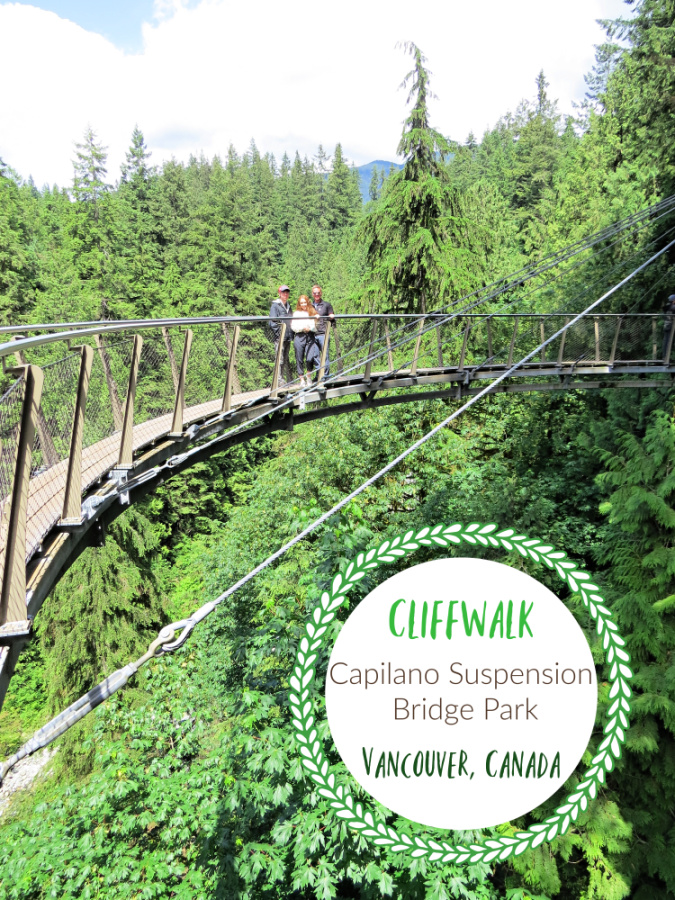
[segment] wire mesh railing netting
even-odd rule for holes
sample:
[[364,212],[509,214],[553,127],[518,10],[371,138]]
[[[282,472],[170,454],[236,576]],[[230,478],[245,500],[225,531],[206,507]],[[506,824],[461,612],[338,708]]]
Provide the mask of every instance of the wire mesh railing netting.
[[[149,423],[171,414],[175,403],[175,387],[172,368],[173,344],[170,339],[168,345],[162,332],[146,331],[143,335],[143,341],[139,359],[134,400],[134,446],[141,446],[146,440],[154,438],[154,431]],[[180,367],[182,352],[182,341],[177,361],[173,359],[173,368]]]
[[22,377],[15,380],[0,399],[0,502],[4,502],[12,491],[17,440],[21,419],[22,408],[25,391],[25,381]]
[[0,399],[0,558],[4,551],[6,543],[7,525],[9,514],[9,507],[13,485],[16,451],[25,391],[25,379],[21,377],[12,383]]
[[[669,346],[672,322],[662,315],[590,315],[570,325],[573,314],[556,313],[543,315],[501,313],[448,316],[433,313],[421,319],[394,315],[383,317],[343,317],[331,324],[326,377],[359,380],[369,364],[371,378],[392,372],[409,376],[414,365],[417,374],[467,370],[488,375],[523,358],[549,337],[567,325],[567,330],[526,364],[527,369],[544,364],[569,366],[622,364],[662,365]],[[30,361],[43,367],[45,379],[32,456],[27,559],[33,554],[47,532],[60,517],[76,403],[81,354],[77,351],[58,357],[53,346]],[[117,462],[135,338],[124,333],[99,337],[94,350],[83,429],[82,490],[86,489]],[[187,331],[175,327],[144,330],[134,398],[133,447],[135,451],[170,432]],[[183,426],[220,412],[235,335],[233,323],[215,323],[192,326],[193,335],[184,390]],[[233,407],[269,394],[273,378],[276,349],[266,322],[240,323],[231,388]],[[23,397],[23,378],[17,379],[0,399],[0,536],[14,475],[14,464]],[[281,376],[298,386],[295,352],[289,351],[289,371]]]
[[43,366],[44,379],[40,407],[38,411],[33,449],[31,459],[31,476],[29,485],[26,560],[30,559],[37,548],[43,535],[53,524],[54,518],[50,509],[53,493],[50,483],[54,475],[65,484],[65,476],[69,454],[79,374],[79,353],[70,353],[65,357],[48,363]]
[[[627,364],[646,366],[668,364],[669,339],[672,322],[660,315],[590,316],[570,325],[571,315],[556,314],[545,316],[496,316],[484,318],[457,320],[450,324],[445,323],[423,336],[418,359],[419,368],[449,367],[479,369],[502,368],[520,360],[567,325],[566,330],[538,353],[536,357],[524,364],[525,368],[540,367],[543,363],[567,366],[573,365],[600,366]],[[411,356],[408,347],[394,354],[394,369]]]
[[70,444],[79,372],[79,354],[72,353],[60,359],[43,366],[44,379],[40,409],[38,414],[35,443],[32,456],[31,478],[67,458],[70,452]]

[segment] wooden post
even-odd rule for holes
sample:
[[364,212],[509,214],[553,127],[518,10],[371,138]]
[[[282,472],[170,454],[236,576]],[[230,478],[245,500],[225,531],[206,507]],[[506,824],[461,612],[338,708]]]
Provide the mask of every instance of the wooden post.
[[595,361],[598,362],[600,361],[600,343],[599,324],[599,320],[596,315],[594,318],[594,325],[595,347]]
[[138,371],[143,339],[140,335],[135,335],[134,339],[128,386],[120,444],[120,448],[117,468],[128,469],[133,468],[133,432],[134,404]]
[[368,353],[368,358],[366,364],[364,375],[364,380],[369,381],[371,377],[372,365],[372,357],[375,344],[377,329],[377,319],[374,319],[372,323],[371,334],[371,338]]
[[23,367],[24,393],[17,444],[11,500],[9,507],[6,544],[2,553],[2,585],[0,591],[0,626],[16,622],[24,632],[27,628],[26,585],[26,533],[27,511],[32,454],[44,380],[44,372],[34,364]]
[[511,341],[510,345],[507,365],[510,367],[512,365],[514,348],[518,329],[519,317],[516,315],[514,318],[514,327]]
[[176,390],[175,404],[171,430],[169,437],[181,437],[183,428],[183,414],[185,406],[185,384],[188,361],[193,337],[193,333],[191,329],[186,329],[181,367],[179,375],[179,381]]
[[62,522],[78,522],[82,521],[81,498],[81,464],[83,441],[83,430],[88,390],[93,360],[93,348],[82,345],[80,369],[71,437],[62,516]]
[[[240,329],[240,325],[235,325],[232,340],[230,341],[228,330],[226,323],[221,323],[221,328],[224,335],[229,356],[228,359],[228,371],[229,369],[229,359],[236,358],[236,345],[238,342]],[[236,365],[233,364],[231,384],[232,390],[235,395],[242,393],[239,377],[237,372]]]
[[285,322],[282,321],[279,341],[278,341],[274,367],[272,384],[270,393],[270,397],[273,399],[277,398],[278,394],[278,390],[282,356],[285,339],[286,329],[287,327]]
[[328,356],[331,327],[331,322],[329,318],[326,322],[326,329],[324,333],[324,343],[322,349],[320,360],[320,365],[318,373],[318,382],[323,381],[327,356]]
[[113,426],[115,431],[121,431],[123,423],[123,416],[116,385],[112,376],[110,365],[101,335],[97,334],[95,337],[95,341],[97,348],[103,367],[110,398],[113,420]]
[[388,370],[391,374],[394,370],[393,356],[391,346],[389,331],[389,327],[388,320],[385,320],[385,330],[386,342],[388,354]]
[[418,366],[418,360],[425,320],[423,317],[419,322],[418,331],[418,335],[415,344],[414,355],[410,372],[411,377],[416,377]]
[[565,322],[565,329],[562,334],[558,357],[558,365],[562,365],[564,357],[564,350],[566,338],[567,330],[567,326],[570,321],[569,317],[566,317]]
[[610,367],[614,364],[618,342],[619,332],[623,319],[622,315],[618,317],[616,327],[612,347],[609,363]]
[[240,331],[240,325],[235,325],[228,361],[225,389],[221,406],[221,413],[230,411],[231,407],[232,388],[235,375],[236,354]]
[[[540,320],[540,343],[543,343],[545,340],[545,330],[544,319],[543,316]],[[546,348],[542,346],[541,355],[541,362],[546,362]]]
[[[60,461],[59,455],[54,445],[42,408],[38,410],[36,426],[40,447],[47,465],[51,467]],[[26,360],[22,352],[17,350],[14,354],[19,368],[24,368],[27,364]]]
[[470,327],[468,325],[465,329],[458,367],[458,370],[462,371],[464,369],[464,365],[467,346]]
[[179,386],[179,373],[168,330],[167,326],[163,326],[161,330],[163,338],[167,351],[170,363],[174,390],[177,394]]

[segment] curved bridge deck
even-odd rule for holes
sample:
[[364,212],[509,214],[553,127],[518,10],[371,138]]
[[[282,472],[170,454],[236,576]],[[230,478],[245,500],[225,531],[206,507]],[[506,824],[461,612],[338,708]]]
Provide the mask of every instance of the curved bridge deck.
[[[308,388],[284,384],[280,358],[266,334],[267,319],[221,319],[105,324],[69,332],[41,334],[0,346],[3,362],[13,355],[18,366],[4,371],[13,380],[0,401],[0,559],[3,579],[0,597],[0,704],[20,648],[30,634],[33,619],[56,580],[85,547],[101,541],[108,522],[155,486],[198,460],[252,437],[306,421],[384,405],[442,397],[456,400],[482,389],[571,320],[572,314],[429,317],[378,316],[339,317],[328,337],[321,362],[324,379]],[[568,328],[535,359],[523,364],[495,391],[515,391],[670,386],[675,370],[671,363],[672,323],[661,315],[594,316]]]

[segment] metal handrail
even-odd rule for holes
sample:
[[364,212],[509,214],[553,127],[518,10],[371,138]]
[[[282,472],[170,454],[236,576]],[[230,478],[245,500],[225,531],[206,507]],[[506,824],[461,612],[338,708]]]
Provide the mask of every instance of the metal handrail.
[[[227,316],[124,320],[90,322],[58,323],[0,327],[0,334],[20,334],[44,330],[50,333],[30,337],[18,337],[0,345],[0,358],[22,351],[61,341],[67,342],[103,334],[113,334],[139,330],[149,330],[167,327],[226,324],[237,325],[270,322],[269,315],[255,316]],[[342,321],[359,320],[404,320],[418,321],[424,319],[447,318],[447,313],[431,312],[423,314],[377,313],[353,314],[335,314],[333,319]],[[570,316],[574,313],[555,312],[551,313],[458,313],[456,319],[509,319],[517,315],[522,319],[547,319]],[[662,319],[668,314],[662,313],[599,313],[596,318],[609,319],[627,318]]]

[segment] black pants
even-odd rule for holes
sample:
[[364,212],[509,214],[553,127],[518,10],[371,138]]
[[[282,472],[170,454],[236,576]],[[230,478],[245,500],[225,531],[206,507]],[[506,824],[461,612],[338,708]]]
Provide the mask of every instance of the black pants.
[[296,367],[298,376],[302,376],[306,370],[311,371],[319,368],[320,362],[320,354],[318,346],[313,333],[300,333],[295,335],[294,340],[294,345],[296,360]]

